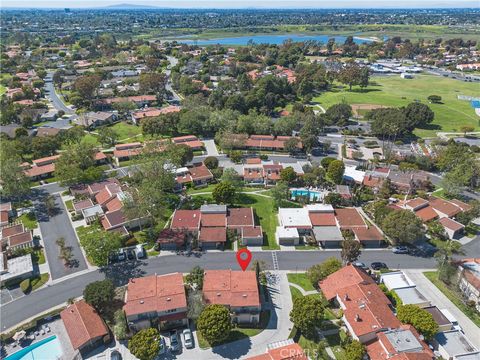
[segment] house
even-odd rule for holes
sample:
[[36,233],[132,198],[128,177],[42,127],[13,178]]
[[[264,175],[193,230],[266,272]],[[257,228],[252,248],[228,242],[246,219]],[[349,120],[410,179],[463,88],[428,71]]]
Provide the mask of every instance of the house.
[[173,143],[179,145],[179,144],[183,144],[189,147],[193,150],[198,150],[202,149],[204,145],[203,144],[196,136],[192,135],[188,135],[186,136],[176,137],[172,138]]
[[156,241],[160,246],[161,250],[176,250],[183,247],[185,245],[186,239],[187,234],[182,230],[168,229],[163,229],[159,234]]
[[181,108],[179,106],[169,105],[169,106],[162,108],[148,108],[136,111],[132,113],[132,121],[136,124],[138,125],[142,119],[148,118],[151,117],[156,117],[165,114],[180,112]]
[[86,200],[81,200],[73,203],[73,207],[76,215],[77,215],[81,214],[83,209],[89,208],[93,206],[94,206],[94,204],[91,199],[84,199]]
[[300,345],[294,342],[293,339],[289,339],[268,344],[267,347],[266,353],[259,355],[247,358],[247,360],[308,360],[307,356]]
[[117,162],[129,160],[132,157],[138,156],[142,151],[143,145],[139,142],[133,142],[135,143],[122,144],[118,144],[115,146],[113,154]]
[[[444,227],[448,235],[452,238],[461,234],[463,230],[462,224],[459,223],[451,219],[461,212],[467,211],[471,209],[471,206],[459,200],[453,200],[449,201],[431,196],[429,199],[415,198],[407,201],[403,204],[403,208],[414,212],[416,216],[420,218],[425,223],[436,219],[440,219],[440,222]],[[446,218],[450,220],[442,220]]]
[[290,229],[289,227],[277,226],[276,229],[275,236],[276,240],[279,245],[288,245],[290,246],[295,245],[295,246],[299,245],[300,240],[300,236],[298,231],[297,228],[291,227]]
[[124,309],[128,325],[132,331],[136,331],[153,326],[157,324],[163,329],[172,327],[183,326],[188,323],[187,316],[187,302],[182,273],[172,273],[165,275],[152,275],[144,277],[130,279],[127,285],[127,289],[125,295],[125,301]]
[[279,225],[285,228],[296,228],[300,234],[305,234],[309,232],[312,228],[312,224],[310,220],[309,213],[307,208],[278,208],[278,215]]
[[0,251],[0,284],[2,284],[28,278],[32,276],[34,272],[32,258],[30,254],[9,259],[8,260],[5,252]]
[[401,323],[394,315],[391,309],[391,303],[385,295],[376,284],[372,278],[362,270],[352,265],[348,265],[319,282],[319,286],[327,300],[336,302],[343,310],[343,320],[352,337],[362,343],[366,343],[376,339],[377,333],[388,330],[400,327]]
[[263,231],[261,226],[253,226],[249,227],[242,227],[241,230],[241,237],[240,241],[242,245],[247,246],[262,246],[264,237],[263,236]]
[[441,332],[436,335],[434,339],[434,346],[440,354],[443,359],[448,360],[476,360],[480,359],[480,353],[468,340],[461,331],[457,330],[449,330],[451,331]]
[[[196,163],[187,168],[188,172],[187,178],[192,182],[194,186],[205,186],[209,183],[214,179],[213,175],[209,169],[202,163]],[[179,181],[179,177],[177,175],[177,182]],[[182,181],[185,183],[190,181]]]
[[96,221],[96,220],[104,215],[104,212],[102,208],[99,204],[97,204],[92,206],[84,208],[80,211],[83,217],[87,224],[88,225],[89,225]]
[[0,227],[2,227],[8,225],[9,221],[9,212],[7,211],[0,211]]
[[350,191],[350,187],[345,185],[336,185],[336,193],[340,194],[342,198],[346,200],[350,200],[352,197],[352,195]]
[[463,235],[465,227],[464,225],[454,220],[447,217],[446,217],[439,219],[439,223],[443,226],[446,233],[450,239],[457,239]]
[[433,353],[422,339],[414,327],[410,325],[403,325],[399,328],[393,329],[378,333],[378,336],[376,340],[366,345],[367,352],[370,360],[385,360],[389,359],[402,360],[430,360],[434,359]]
[[438,325],[439,327],[439,332],[443,332],[451,330],[453,327],[453,325],[449,319],[444,315],[442,311],[435,306],[424,307],[423,309],[431,314],[434,320]]
[[199,246],[203,249],[213,249],[218,248],[223,249],[227,241],[227,237],[226,228],[221,226],[217,227],[202,227],[199,232],[198,239]]
[[431,307],[430,301],[426,299],[426,298],[415,286],[411,286],[413,287],[408,287],[396,289],[394,291],[400,299],[403,305],[415,305],[421,308]]
[[[235,147],[243,149],[252,150],[262,150],[281,151],[285,151],[285,143],[293,138],[297,139],[296,149],[301,150],[303,147],[300,138],[288,136],[278,136],[276,137],[272,135],[252,135],[244,141],[238,141]],[[232,135],[237,138],[239,139],[244,137],[240,134]]]
[[460,262],[459,268],[459,288],[465,297],[472,302],[478,311],[480,311],[480,259],[465,259]]
[[254,271],[211,270],[204,271],[203,296],[206,304],[219,304],[227,306],[230,310],[233,322],[238,323],[245,323],[256,324],[260,322],[261,303],[260,299],[257,279]]
[[361,243],[363,247],[369,248],[373,247],[377,247],[381,246],[384,242],[384,237],[382,233],[378,229],[378,228],[372,225],[367,228],[362,227],[356,228],[351,228],[354,234],[355,240]]
[[388,290],[394,290],[403,288],[407,288],[416,286],[414,282],[402,271],[397,271],[395,272],[390,272],[382,274],[380,278],[380,283],[384,284]]
[[362,184],[366,175],[365,171],[358,170],[353,166],[346,166],[344,172],[343,179],[349,183],[351,183]]
[[340,208],[335,210],[335,216],[341,230],[345,230],[349,229],[350,230],[363,228],[368,230],[368,227],[363,218],[360,214],[357,209],[353,208]]
[[336,221],[334,209],[331,205],[317,204],[313,204],[311,205],[306,205],[306,209],[308,210],[308,214],[313,227],[313,235],[318,243],[325,248],[329,248],[340,247],[344,239],[338,226]]
[[66,307],[60,314],[62,320],[71,343],[74,350],[78,350],[83,355],[84,355],[102,345],[107,344],[111,340],[108,328],[100,316],[92,306],[88,304],[83,300],[77,302]]
[[181,230],[191,232],[198,232],[200,225],[200,214],[201,216],[200,210],[186,210],[176,209],[173,215],[171,224],[170,228],[176,230]]
[[34,246],[33,236],[31,231],[25,228],[23,224],[20,223],[4,227],[0,229],[1,233],[1,244],[2,249],[6,247],[10,250],[20,249],[24,249],[29,248]]
[[89,129],[92,129],[97,127],[106,125],[114,123],[118,118],[116,113],[110,112],[86,112],[88,113],[81,114],[76,121],[78,125],[84,126]]
[[112,104],[117,103],[131,102],[135,103],[138,107],[143,107],[147,105],[149,105],[157,100],[155,95],[141,95],[137,96],[119,97],[112,98],[108,98],[100,100],[99,103],[102,105],[110,107]]

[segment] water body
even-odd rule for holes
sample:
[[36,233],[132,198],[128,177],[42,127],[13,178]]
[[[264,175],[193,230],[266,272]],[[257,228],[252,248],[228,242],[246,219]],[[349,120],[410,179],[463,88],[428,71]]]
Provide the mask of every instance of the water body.
[[[302,42],[310,40],[318,41],[326,44],[330,38],[334,38],[337,43],[343,44],[347,37],[343,36],[315,35],[289,34],[284,35],[252,35],[248,36],[232,37],[213,39],[206,40],[206,39],[191,40],[181,39],[175,39],[179,42],[188,44],[207,45],[218,45],[216,44],[224,45],[243,46],[247,45],[250,40],[258,44],[275,44],[279,45],[287,40],[291,40],[295,42]],[[354,37],[354,42],[358,44],[372,42],[373,40],[364,38]]]

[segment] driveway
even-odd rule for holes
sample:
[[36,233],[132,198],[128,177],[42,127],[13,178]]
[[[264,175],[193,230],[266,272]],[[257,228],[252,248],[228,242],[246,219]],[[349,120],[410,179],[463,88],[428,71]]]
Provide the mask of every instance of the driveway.
[[[56,206],[54,215],[48,217],[43,200],[36,201],[35,209],[39,224],[50,269],[51,279],[55,280],[68,275],[87,269],[87,265],[80,247],[74,230],[70,221],[68,213],[59,194],[53,194]],[[73,265],[67,268],[59,258],[59,247],[55,241],[60,238],[64,238],[66,246],[71,247],[73,256]]]
[[480,348],[480,329],[461,311],[432,283],[423,275],[422,270],[407,270],[405,271],[415,284],[421,293],[434,305],[441,309],[448,309],[455,317],[459,323],[468,339],[470,340],[475,347]]
[[219,154],[217,148],[213,139],[209,139],[211,140],[203,140],[204,145],[208,156],[215,156],[215,157],[219,156]]

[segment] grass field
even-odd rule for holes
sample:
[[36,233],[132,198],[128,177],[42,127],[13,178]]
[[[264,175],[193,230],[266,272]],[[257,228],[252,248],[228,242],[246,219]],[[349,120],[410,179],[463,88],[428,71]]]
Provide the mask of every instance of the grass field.
[[6,93],[6,87],[0,84],[0,96],[1,96]]
[[[478,84],[464,82],[433,75],[415,75],[414,79],[402,79],[397,74],[392,76],[376,77],[371,78],[371,84],[363,91],[354,87],[352,92],[346,90],[348,88],[339,87],[315,97],[314,101],[318,102],[325,108],[344,101],[350,104],[372,104],[396,107],[405,106],[414,101],[418,100],[429,105],[435,113],[435,118],[428,129],[415,129],[414,134],[421,137],[435,136],[438,131],[457,132],[464,125],[473,126],[478,132],[480,118],[475,113],[469,102],[457,99],[457,95],[468,95],[473,96],[479,93]],[[433,94],[438,95],[442,97],[443,104],[428,104],[427,96]]]
[[33,212],[29,212],[24,214],[17,218],[23,223],[24,226],[30,230],[32,230],[38,227],[38,223],[35,215]]
[[306,291],[311,291],[315,290],[310,281],[307,277],[305,273],[289,273],[291,274],[287,274],[288,281],[295,284],[300,286],[301,287]]

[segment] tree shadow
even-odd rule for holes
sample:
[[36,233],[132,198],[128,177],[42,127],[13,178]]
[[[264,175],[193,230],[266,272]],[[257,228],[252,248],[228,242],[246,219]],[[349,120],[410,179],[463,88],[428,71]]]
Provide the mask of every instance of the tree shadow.
[[100,270],[101,273],[104,273],[106,278],[111,280],[116,287],[126,285],[130,278],[135,278],[144,276],[147,272],[140,267],[147,265],[147,263],[143,261],[124,261],[118,263],[103,267]]
[[419,127],[419,129],[430,130],[440,130],[443,128],[440,125],[436,124],[427,124],[421,127]]
[[251,339],[246,335],[239,331],[234,329],[230,334],[230,338],[238,338],[238,340],[224,344],[212,347],[212,352],[217,354],[223,358],[232,359],[239,359],[244,358],[251,348],[252,344]]

